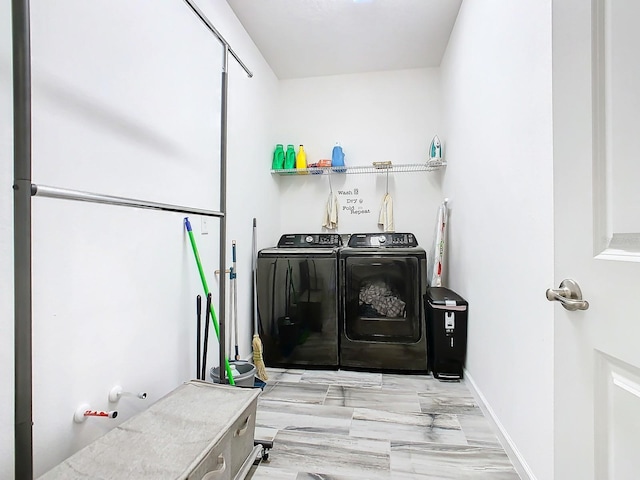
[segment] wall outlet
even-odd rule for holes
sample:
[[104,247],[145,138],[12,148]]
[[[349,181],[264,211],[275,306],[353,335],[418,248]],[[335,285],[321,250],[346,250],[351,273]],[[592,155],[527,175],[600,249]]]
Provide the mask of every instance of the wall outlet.
[[209,220],[207,217],[201,217],[201,235],[205,235],[208,234]]

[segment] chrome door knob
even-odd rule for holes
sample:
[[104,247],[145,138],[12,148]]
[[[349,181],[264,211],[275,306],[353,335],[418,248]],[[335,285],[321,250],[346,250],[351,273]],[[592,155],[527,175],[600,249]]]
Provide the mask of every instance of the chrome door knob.
[[546,294],[546,298],[550,301],[559,301],[565,309],[572,311],[579,310],[587,310],[589,307],[589,303],[585,300],[583,300],[581,290],[577,282],[571,279],[564,279],[561,283],[558,289],[547,289]]

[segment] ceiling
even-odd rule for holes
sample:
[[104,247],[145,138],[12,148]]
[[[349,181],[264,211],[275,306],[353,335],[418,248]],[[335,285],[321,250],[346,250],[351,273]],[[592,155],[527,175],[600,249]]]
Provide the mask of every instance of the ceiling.
[[402,69],[436,67],[440,64],[458,13],[462,0],[226,0],[278,78],[284,79]]

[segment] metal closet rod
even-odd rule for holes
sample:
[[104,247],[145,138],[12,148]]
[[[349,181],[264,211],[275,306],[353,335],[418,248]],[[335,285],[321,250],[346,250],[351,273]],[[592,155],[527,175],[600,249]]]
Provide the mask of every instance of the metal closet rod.
[[212,217],[224,217],[224,213],[217,211],[208,210],[190,207],[154,202],[123,197],[106,195],[88,192],[47,186],[41,185],[31,184],[31,196],[37,196],[80,201],[147,209],[166,211],[187,214],[193,214]]
[[[117,197],[79,192],[31,184],[31,56],[30,33],[30,0],[11,0],[12,22],[14,145],[14,308],[14,367],[15,371],[14,406],[14,429],[15,479],[33,479],[32,378],[32,286],[31,269],[32,265],[31,244],[31,196],[37,195],[135,207],[155,209],[220,217],[220,269],[225,270],[226,218],[226,151],[227,59],[229,52],[251,78],[253,74],[230,47],[228,43],[195,4],[189,0],[183,0],[224,46],[222,77],[221,121],[221,212],[217,212]],[[220,304],[220,335],[224,339],[224,302]],[[225,298],[225,282],[220,282],[220,298]],[[220,342],[220,358],[224,358],[224,342]],[[220,383],[224,382],[224,370],[220,368]]]
[[244,70],[250,79],[253,75],[253,74],[232,49],[229,44],[219,32],[213,25],[206,16],[197,6],[192,0],[184,0],[185,2],[200,19],[205,25],[219,40],[226,48],[228,51]]

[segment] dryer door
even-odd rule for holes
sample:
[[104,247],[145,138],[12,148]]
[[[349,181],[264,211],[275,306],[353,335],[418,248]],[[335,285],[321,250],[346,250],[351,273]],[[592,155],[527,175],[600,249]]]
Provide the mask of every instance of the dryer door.
[[350,256],[344,260],[344,332],[348,340],[402,343],[414,343],[420,340],[422,332],[419,260],[413,256]]

